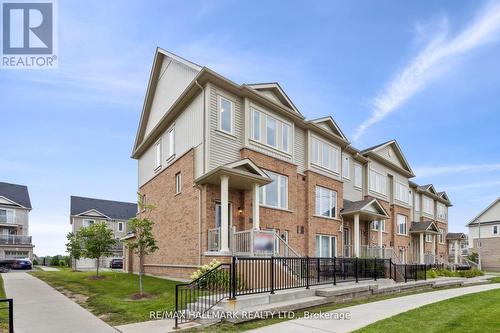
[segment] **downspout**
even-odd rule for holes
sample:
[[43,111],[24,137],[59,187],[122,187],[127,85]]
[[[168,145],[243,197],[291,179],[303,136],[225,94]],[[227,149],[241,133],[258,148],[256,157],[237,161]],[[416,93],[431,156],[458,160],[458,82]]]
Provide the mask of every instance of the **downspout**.
[[[202,137],[203,153],[202,173],[205,173],[206,167],[206,102],[205,89],[199,84],[197,80],[195,80],[195,84],[200,88],[203,94],[203,104],[202,108],[203,118],[202,116],[203,122],[203,133]],[[202,210],[201,187],[198,185],[196,185],[198,192],[198,242],[199,252],[198,261],[198,265],[201,265],[202,261]]]

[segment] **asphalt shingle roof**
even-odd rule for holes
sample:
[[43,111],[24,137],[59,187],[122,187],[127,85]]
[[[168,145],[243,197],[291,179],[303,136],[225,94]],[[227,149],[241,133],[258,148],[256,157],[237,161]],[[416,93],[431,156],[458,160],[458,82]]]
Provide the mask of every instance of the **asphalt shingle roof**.
[[27,186],[2,182],[0,182],[0,195],[18,204],[30,209],[32,208]]
[[364,199],[359,201],[355,201],[343,200],[343,208],[342,213],[344,214],[352,212],[358,211],[365,206],[374,199],[372,198],[368,197]]
[[434,223],[431,221],[428,221],[424,222],[413,222],[411,226],[410,231],[415,232],[419,232],[426,231],[430,226],[430,225]]
[[448,233],[446,237],[448,239],[460,239],[467,238],[465,234],[463,233]]
[[93,209],[107,216],[112,219],[121,219],[126,220],[135,217],[137,212],[137,204],[133,203],[115,201],[98,199],[74,196],[71,196],[71,215],[78,215]]

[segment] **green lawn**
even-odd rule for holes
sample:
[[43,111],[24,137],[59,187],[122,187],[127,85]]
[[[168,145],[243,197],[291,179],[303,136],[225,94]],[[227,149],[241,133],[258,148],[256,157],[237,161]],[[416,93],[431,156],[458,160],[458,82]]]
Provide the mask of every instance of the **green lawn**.
[[458,297],[432,304],[413,310],[395,316],[375,323],[364,328],[356,331],[357,333],[400,332],[442,332],[467,333],[500,332],[500,290],[497,289]]
[[[5,309],[5,307],[8,307],[8,303],[4,302],[0,302],[0,332],[3,332],[3,330],[8,330],[8,309]],[[2,299],[6,298],[6,297],[3,285],[3,280],[1,276],[0,277],[0,299]]]
[[73,272],[69,270],[63,270],[58,272],[32,271],[32,275],[44,281],[74,300],[111,325],[117,325],[150,320],[149,311],[173,311],[175,307],[175,281],[145,276],[143,277],[144,291],[153,297],[149,299],[133,300],[129,297],[138,292],[138,275],[115,272],[103,272],[99,274],[106,278],[99,280],[91,280],[90,277],[94,276],[96,272]]

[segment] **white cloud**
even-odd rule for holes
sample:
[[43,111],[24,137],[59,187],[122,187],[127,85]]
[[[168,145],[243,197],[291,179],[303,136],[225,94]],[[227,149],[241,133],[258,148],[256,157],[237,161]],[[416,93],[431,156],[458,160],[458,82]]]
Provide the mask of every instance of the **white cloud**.
[[446,191],[456,191],[456,192],[460,191],[473,189],[478,188],[483,188],[500,186],[500,181],[486,181],[484,182],[477,182],[464,184],[452,185],[444,185],[439,187],[442,188],[446,188]]
[[434,79],[442,75],[444,66],[473,50],[497,39],[500,28],[500,2],[489,4],[482,9],[474,20],[463,30],[452,38],[448,38],[446,19],[438,31],[424,49],[400,72],[390,81],[379,95],[372,100],[373,110],[372,115],[358,127],[353,137],[356,142],[369,127],[385,118],[389,114],[395,111]]
[[415,174],[419,177],[427,177],[444,174],[469,173],[491,172],[500,170],[500,163],[486,164],[464,165],[458,165],[436,166],[423,166],[414,168]]

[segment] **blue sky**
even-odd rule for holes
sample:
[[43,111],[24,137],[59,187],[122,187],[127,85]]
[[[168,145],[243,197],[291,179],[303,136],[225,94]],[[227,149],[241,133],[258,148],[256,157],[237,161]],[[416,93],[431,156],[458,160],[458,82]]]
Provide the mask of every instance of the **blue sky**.
[[416,183],[434,183],[438,191],[446,190],[455,206],[450,209],[450,231],[466,231],[465,224],[500,194],[500,65],[500,3],[473,1],[331,1],[283,2],[197,1],[189,2],[59,1],[59,68],[55,70],[0,70],[0,103],[2,150],[0,157],[0,181],[28,184],[33,206],[30,227],[38,255],[64,253],[65,234],[69,231],[69,196],[76,195],[130,201],[136,200],[137,166],[130,156],[155,48],[159,46],[212,69],[239,83],[278,81],[307,119],[331,114],[355,146],[361,149],[396,137],[417,176]]

